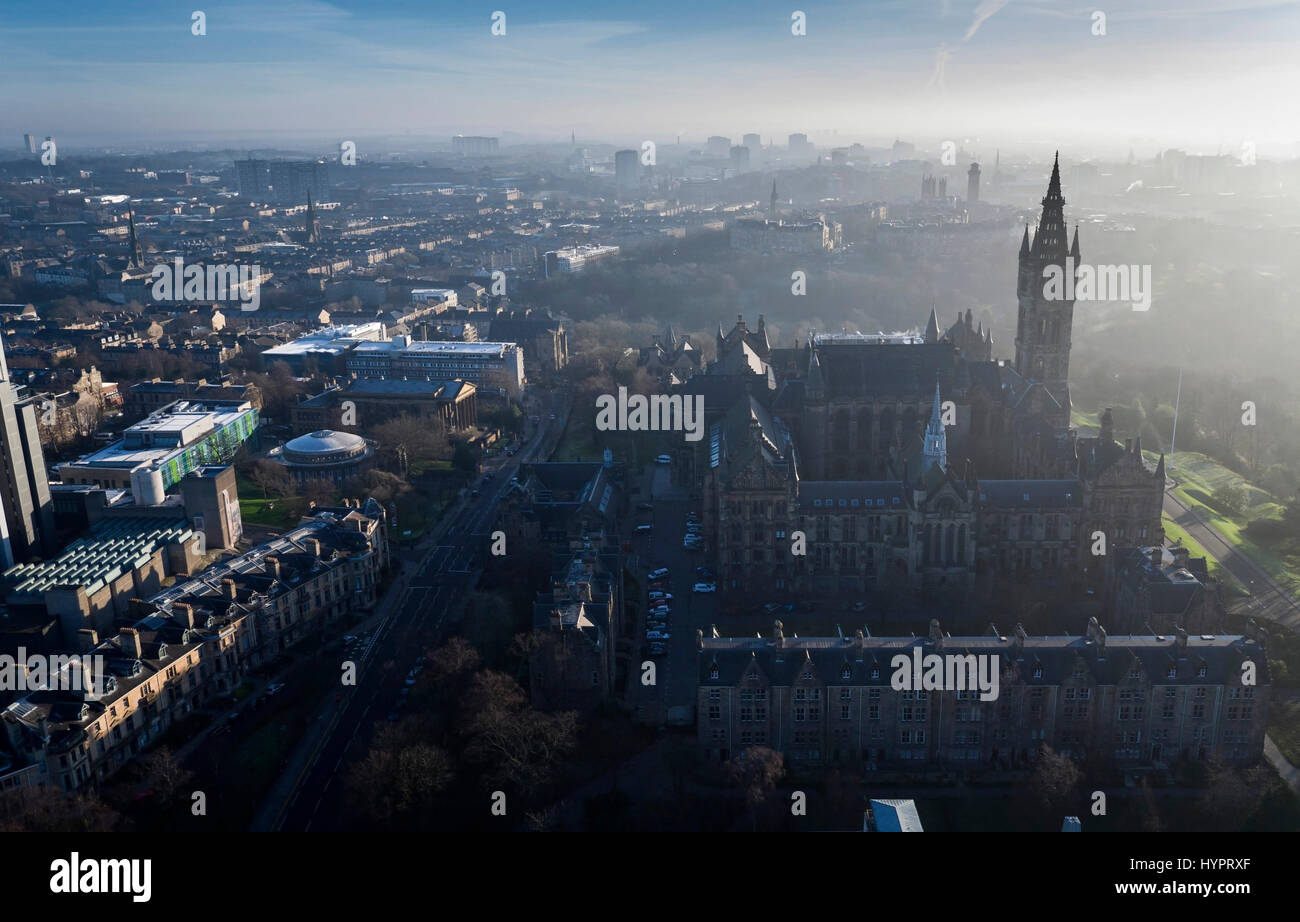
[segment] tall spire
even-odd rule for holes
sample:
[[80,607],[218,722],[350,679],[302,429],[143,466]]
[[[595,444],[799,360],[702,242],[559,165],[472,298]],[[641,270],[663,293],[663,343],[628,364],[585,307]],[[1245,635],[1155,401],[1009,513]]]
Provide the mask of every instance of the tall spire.
[[940,337],[940,333],[936,310],[932,303],[932,307],[926,327],[925,338],[925,342],[930,344],[937,343]]
[[316,243],[318,234],[315,216],[314,206],[310,190],[308,190],[307,195],[306,238],[307,243]]
[[1034,254],[1045,260],[1063,260],[1067,253],[1067,230],[1064,219],[1063,208],[1065,201],[1061,192],[1059,164],[1059,152],[1057,152],[1052,171],[1046,196],[1042,200],[1042,210],[1038,228],[1034,243]]
[[937,464],[943,470],[947,469],[946,431],[942,423],[941,399],[939,381],[936,375],[935,393],[931,417],[925,432],[923,454],[924,458],[923,465],[924,471],[928,472],[932,465]]
[[778,200],[776,182],[775,178],[773,179],[769,209],[769,217],[774,219],[777,215],[777,204]]
[[142,268],[143,260],[142,251],[137,236],[134,221],[134,213],[132,209],[128,214],[129,246],[130,252],[128,265],[133,268]]
[[1026,224],[1019,255],[1023,258],[1028,256],[1030,252],[1030,246],[1029,229],[1028,224]]

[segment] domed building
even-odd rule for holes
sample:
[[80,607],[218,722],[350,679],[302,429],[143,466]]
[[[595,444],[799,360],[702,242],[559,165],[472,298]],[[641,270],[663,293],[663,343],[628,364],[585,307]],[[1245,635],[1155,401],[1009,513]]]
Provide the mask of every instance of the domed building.
[[374,461],[376,442],[354,434],[326,429],[297,437],[268,452],[268,459],[284,466],[300,486],[316,480],[325,480],[341,485],[348,479],[367,470]]

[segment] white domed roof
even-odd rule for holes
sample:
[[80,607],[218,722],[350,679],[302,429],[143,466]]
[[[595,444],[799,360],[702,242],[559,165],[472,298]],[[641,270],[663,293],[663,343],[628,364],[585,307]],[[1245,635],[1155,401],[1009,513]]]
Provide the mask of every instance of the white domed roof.
[[300,436],[289,441],[284,446],[287,451],[297,455],[305,455],[341,452],[361,452],[365,450],[366,444],[363,438],[353,434],[331,430],[320,430]]

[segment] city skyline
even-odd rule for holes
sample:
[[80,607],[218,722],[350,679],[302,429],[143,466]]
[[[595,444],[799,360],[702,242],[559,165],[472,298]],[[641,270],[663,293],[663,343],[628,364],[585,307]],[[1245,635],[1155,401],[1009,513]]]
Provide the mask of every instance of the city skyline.
[[[615,144],[753,131],[781,143],[788,132],[835,130],[849,142],[905,135],[971,142],[997,135],[1002,146],[1058,143],[1108,155],[1178,146],[1199,153],[1234,152],[1250,141],[1262,157],[1294,156],[1297,68],[1285,58],[1286,38],[1300,28],[1300,5],[1272,0],[1237,5],[1148,3],[1139,10],[1104,10],[1039,3],[946,1],[919,5],[891,3],[805,5],[806,35],[793,35],[790,5],[724,3],[705,10],[680,2],[613,8],[592,19],[580,5],[524,3],[500,11],[455,9],[445,4],[416,11],[397,2],[235,4],[204,9],[206,35],[192,35],[190,13],[151,3],[104,10],[79,2],[69,12],[0,12],[0,78],[17,92],[0,120],[0,137],[55,136],[69,146],[161,139],[326,137],[492,135],[559,141],[573,133]],[[505,35],[492,34],[494,12],[505,13]]]

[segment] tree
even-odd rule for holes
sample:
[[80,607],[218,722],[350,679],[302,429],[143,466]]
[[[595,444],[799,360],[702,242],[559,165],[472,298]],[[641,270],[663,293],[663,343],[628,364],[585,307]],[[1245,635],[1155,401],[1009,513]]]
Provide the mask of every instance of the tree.
[[113,831],[121,821],[120,815],[92,793],[66,793],[58,789],[42,785],[15,789],[0,796],[0,832],[55,832],[72,833]]
[[571,711],[548,714],[536,711],[529,706],[525,692],[513,678],[504,673],[486,670],[474,676],[462,705],[460,729],[467,742],[465,756],[484,765],[483,780],[490,788],[511,787],[528,797],[550,782],[560,760],[576,747],[577,714]]
[[784,758],[781,753],[764,746],[754,746],[743,750],[723,765],[723,775],[728,784],[742,788],[750,811],[754,830],[757,831],[757,812],[759,807],[768,797],[785,774]]
[[157,803],[160,807],[169,807],[175,802],[177,793],[193,778],[194,773],[186,769],[175,757],[169,747],[162,746],[144,755],[141,761],[144,774],[143,783],[153,792]]
[[456,441],[452,457],[452,464],[454,468],[465,473],[473,474],[478,468],[478,458],[475,452],[463,441]]
[[247,475],[250,481],[262,490],[264,499],[268,499],[270,493],[280,497],[288,496],[294,492],[294,486],[292,478],[285,467],[267,459],[258,459],[249,466]]
[[1027,785],[1021,789],[1018,806],[1024,823],[1030,826],[1043,826],[1045,822],[1050,823],[1053,829],[1058,829],[1062,816],[1078,814],[1080,801],[1079,790],[1083,776],[1081,771],[1074,761],[1067,756],[1056,752],[1050,747],[1043,745],[1035,759]]
[[1240,485],[1229,481],[1221,485],[1214,490],[1211,496],[1212,503],[1222,511],[1234,515],[1238,515],[1245,511],[1247,500],[1247,491]]
[[440,419],[407,414],[403,414],[374,425],[370,429],[386,465],[404,476],[413,462],[445,459],[449,455],[445,427]]

